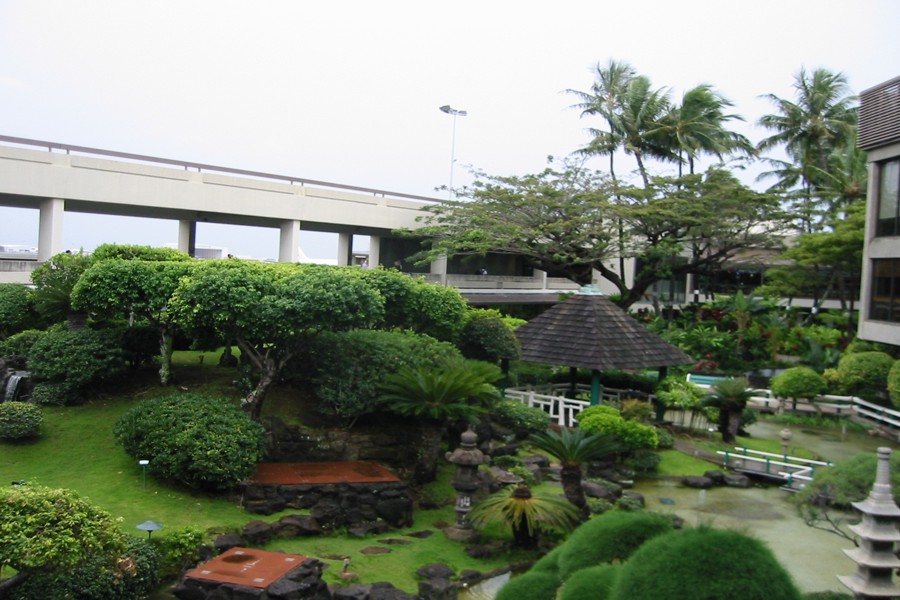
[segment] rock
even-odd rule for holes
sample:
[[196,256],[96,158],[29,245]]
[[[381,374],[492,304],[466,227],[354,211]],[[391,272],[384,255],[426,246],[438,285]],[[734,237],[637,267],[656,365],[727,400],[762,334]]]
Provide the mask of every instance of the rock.
[[335,600],[368,600],[371,586],[362,584],[354,584],[346,586],[340,587],[333,590],[332,598]]
[[606,499],[611,501],[615,499],[615,495],[610,488],[601,484],[590,481],[582,481],[582,488],[586,496],[590,498]]
[[274,536],[280,538],[292,538],[321,535],[322,530],[315,518],[310,515],[289,515],[281,518],[274,526]]
[[715,485],[725,485],[725,478],[726,474],[722,471],[718,470],[708,470],[702,475],[713,481]]
[[522,462],[524,466],[534,465],[542,469],[546,469],[550,467],[550,459],[546,455],[540,454],[532,454],[522,458]]
[[405,534],[406,536],[420,539],[424,539],[430,537],[434,535],[434,531],[428,530],[422,530]]
[[257,588],[246,586],[236,585],[231,588],[231,600],[254,600],[262,598],[265,591],[263,588]]
[[743,474],[735,473],[729,473],[725,475],[724,480],[725,485],[729,487],[748,488],[752,485],[749,477]]
[[410,498],[403,496],[397,496],[399,497],[383,499],[379,501],[375,508],[377,515],[393,527],[398,528],[411,526],[413,521],[412,515],[413,505]]
[[218,555],[232,548],[245,545],[243,538],[239,534],[233,533],[231,534],[225,534],[217,536],[213,542],[213,545]]
[[418,591],[418,596],[419,600],[456,600],[458,595],[458,591],[451,583],[448,579],[438,578],[433,579],[429,579],[419,582]]
[[271,525],[262,521],[257,520],[246,524],[242,530],[242,534],[248,545],[256,547],[263,546],[271,540],[273,535],[273,529]]
[[512,474],[496,466],[490,467],[490,471],[496,481],[502,485],[516,485],[525,481],[520,477]]
[[442,578],[449,579],[455,576],[455,571],[445,564],[441,563],[433,563],[420,567],[416,572],[416,574],[421,577],[430,579],[437,578]]
[[622,498],[628,498],[638,503],[641,507],[645,507],[645,499],[643,495],[637,492],[631,491],[626,491],[622,493]]
[[369,592],[368,600],[412,600],[413,597],[399,589],[395,588],[392,584],[385,582],[379,582],[371,585],[371,588]]
[[714,482],[711,478],[703,476],[687,476],[682,479],[682,482],[685,486],[698,489],[709,489],[714,486]]

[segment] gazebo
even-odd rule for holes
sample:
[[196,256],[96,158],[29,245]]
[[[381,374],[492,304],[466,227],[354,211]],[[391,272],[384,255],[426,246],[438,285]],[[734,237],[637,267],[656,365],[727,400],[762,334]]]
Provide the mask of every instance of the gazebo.
[[660,378],[664,377],[668,366],[692,364],[696,361],[682,351],[663,340],[605,297],[595,287],[587,286],[573,296],[551,308],[519,328],[516,333],[521,346],[521,360],[570,367],[573,373],[572,384],[574,389],[576,371],[579,367],[592,369],[591,404],[600,403],[600,372],[606,370],[626,370],[648,368],[660,368]]

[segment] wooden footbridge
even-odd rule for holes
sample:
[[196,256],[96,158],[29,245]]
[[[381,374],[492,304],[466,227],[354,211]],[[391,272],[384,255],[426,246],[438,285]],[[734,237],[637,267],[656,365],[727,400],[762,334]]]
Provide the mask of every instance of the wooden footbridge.
[[741,447],[736,447],[732,450],[720,451],[716,453],[723,456],[723,465],[727,468],[743,473],[783,482],[782,489],[793,492],[799,491],[814,477],[816,469],[830,467],[833,463],[806,459],[790,456],[786,454],[777,454],[759,451]]

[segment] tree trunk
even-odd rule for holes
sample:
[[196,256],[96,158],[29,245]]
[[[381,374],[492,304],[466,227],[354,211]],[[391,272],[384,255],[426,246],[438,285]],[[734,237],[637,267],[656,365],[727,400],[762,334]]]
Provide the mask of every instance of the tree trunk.
[[169,385],[172,380],[172,358],[174,343],[174,335],[166,328],[161,328],[160,333],[159,347],[160,349],[160,370],[159,368],[160,381],[163,386]]
[[536,531],[529,533],[526,521],[526,519],[522,518],[517,522],[512,524],[513,536],[513,546],[517,548],[529,550],[537,548],[538,540],[538,532]]
[[580,511],[583,520],[590,515],[582,485],[582,473],[580,465],[563,465],[560,474],[561,482],[566,499]]

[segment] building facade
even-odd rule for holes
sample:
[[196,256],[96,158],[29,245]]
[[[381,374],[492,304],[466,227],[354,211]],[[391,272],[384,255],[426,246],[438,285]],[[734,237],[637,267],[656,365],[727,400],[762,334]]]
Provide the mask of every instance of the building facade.
[[858,334],[863,339],[900,346],[900,76],[864,91],[861,95],[859,126],[859,146],[868,153],[869,171],[861,309]]

